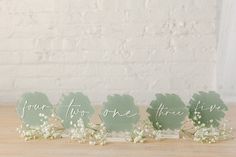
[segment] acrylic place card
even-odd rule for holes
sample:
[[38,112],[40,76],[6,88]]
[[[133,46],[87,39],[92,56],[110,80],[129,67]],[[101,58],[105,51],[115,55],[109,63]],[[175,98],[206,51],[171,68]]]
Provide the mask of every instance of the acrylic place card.
[[225,115],[225,111],[229,110],[227,108],[227,107],[223,101],[220,97],[220,95],[215,92],[212,91],[208,92],[202,92],[202,91],[198,93],[195,93],[189,103],[190,104],[189,109],[189,117],[193,122],[195,126],[214,127],[218,127],[220,124],[222,117],[223,119]]
[[233,138],[232,129],[227,127],[227,121],[224,120],[225,114],[225,113],[228,109],[224,102],[223,101],[220,97],[220,95],[213,91],[205,92],[201,91],[199,92],[194,94],[189,102],[189,119],[191,119],[193,123],[195,130],[193,134],[193,140],[197,142],[206,143],[214,143],[218,141],[228,140]]
[[60,100],[56,108],[56,112],[57,116],[61,119],[62,125],[63,123],[64,128],[72,128],[77,126],[79,122],[80,119],[82,119],[84,124],[87,126],[87,125],[90,121],[91,116],[92,116],[95,111],[93,107],[91,105],[89,98],[83,94],[79,92],[75,93],[70,93],[67,95],[63,95]]
[[36,92],[32,93],[25,93],[18,102],[17,105],[17,112],[23,122],[24,125],[28,127],[38,127],[45,124],[52,115],[53,113],[53,107],[48,98],[45,94],[39,92]]
[[104,102],[102,110],[100,116],[102,120],[105,124],[106,128],[112,132],[113,131],[117,132],[122,131],[129,131],[133,129],[134,125],[138,122],[139,118],[139,112],[138,105],[137,107],[134,103],[133,97],[132,97],[128,95],[120,95],[116,94],[112,96],[108,96],[106,102]]
[[129,95],[122,95],[114,94],[116,95],[109,96],[107,97],[107,101],[103,103],[103,107],[101,113],[100,112],[100,117],[108,131],[110,136],[112,139],[111,140],[121,141],[124,140],[124,133],[127,132],[131,131],[135,125],[139,120],[140,116],[139,115],[139,110],[138,106],[135,105],[133,97]]
[[153,125],[154,128],[160,132],[159,138],[179,138],[179,130],[188,112],[183,101],[182,101],[180,97],[174,94],[156,94],[156,99],[151,102],[150,107],[146,110],[149,114],[149,119]]

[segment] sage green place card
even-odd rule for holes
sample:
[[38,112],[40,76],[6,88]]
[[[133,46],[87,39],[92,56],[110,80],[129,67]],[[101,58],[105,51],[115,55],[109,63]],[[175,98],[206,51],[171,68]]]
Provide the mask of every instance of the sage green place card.
[[112,132],[113,131],[117,132],[122,131],[128,131],[132,130],[134,126],[138,121],[140,116],[139,115],[139,110],[138,106],[135,105],[133,97],[129,95],[122,95],[114,94],[116,95],[109,96],[107,97],[107,101],[103,103],[103,107],[100,116],[106,127],[108,131]]
[[33,93],[27,93],[23,94],[17,104],[17,112],[21,119],[23,120],[24,124],[31,126],[39,126],[45,123],[52,114],[53,112],[53,107],[48,98],[45,94],[39,92],[35,92]]
[[195,126],[203,126],[208,127],[212,126],[214,127],[218,127],[222,118],[224,118],[225,115],[225,111],[227,111],[227,107],[223,101],[220,97],[220,95],[213,91],[205,92],[201,91],[197,93],[195,93],[192,97],[192,98],[189,103],[190,104],[189,109],[189,118],[193,121]]
[[156,99],[154,100],[150,103],[150,107],[146,110],[149,114],[149,119],[152,123],[154,127],[155,128],[159,130],[175,130],[180,128],[188,112],[186,107],[184,103],[178,95],[174,94],[156,94]]
[[87,125],[89,123],[90,119],[94,112],[94,108],[91,105],[89,98],[83,94],[79,92],[75,93],[70,93],[67,95],[63,95],[60,100],[59,104],[57,105],[56,112],[60,119],[61,119],[62,123],[65,128],[69,128],[76,127],[78,123],[79,119],[82,119],[85,125]]

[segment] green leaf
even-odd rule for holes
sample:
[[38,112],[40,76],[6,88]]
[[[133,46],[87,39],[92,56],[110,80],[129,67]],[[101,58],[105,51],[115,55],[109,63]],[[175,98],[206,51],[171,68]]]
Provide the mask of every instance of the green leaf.
[[17,106],[17,112],[20,117],[23,121],[24,123],[30,126],[39,126],[43,124],[44,122],[48,121],[48,118],[52,115],[53,111],[53,107],[48,98],[45,94],[39,92],[36,92],[32,93],[27,93],[23,94],[20,100],[18,101]]
[[110,131],[129,131],[133,129],[134,125],[138,122],[139,118],[139,110],[137,106],[135,106],[134,101],[132,96],[128,95],[121,95],[115,94],[115,95],[107,97],[107,101],[103,103],[103,107],[100,116],[102,120],[105,124],[106,128]]
[[85,125],[86,125],[89,123],[90,119],[94,112],[94,110],[90,103],[90,101],[88,97],[79,92],[75,93],[70,93],[67,95],[63,95],[60,100],[59,104],[57,105],[56,112],[62,121],[63,126],[66,128],[76,127],[74,126],[77,125],[79,119],[82,119]]
[[224,118],[225,114],[225,111],[227,111],[227,107],[223,101],[220,97],[220,95],[213,91],[205,92],[200,91],[199,93],[195,93],[192,97],[192,98],[189,102],[190,106],[189,107],[189,118],[193,121],[195,126],[199,126],[203,125],[207,127],[213,126],[214,127],[218,127],[222,118]]
[[149,119],[152,123],[155,129],[165,130],[169,129],[172,130],[179,129],[181,126],[183,121],[187,114],[187,108],[186,108],[184,103],[180,98],[180,97],[174,94],[156,94],[156,99],[154,100],[150,103],[150,107],[146,110],[149,114]]

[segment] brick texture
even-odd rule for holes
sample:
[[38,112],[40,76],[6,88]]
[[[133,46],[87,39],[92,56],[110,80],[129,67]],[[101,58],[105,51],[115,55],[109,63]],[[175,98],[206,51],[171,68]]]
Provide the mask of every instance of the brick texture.
[[146,106],[154,97],[155,93],[162,92],[173,92],[180,95],[187,102],[194,91],[215,89],[214,81],[216,58],[216,34],[217,4],[219,0],[0,0],[0,102],[15,102],[21,94],[27,91],[41,91],[47,93],[53,103],[57,102],[62,93],[73,91],[80,91],[88,95],[93,104],[101,104],[108,94],[125,93],[133,95],[137,104]]

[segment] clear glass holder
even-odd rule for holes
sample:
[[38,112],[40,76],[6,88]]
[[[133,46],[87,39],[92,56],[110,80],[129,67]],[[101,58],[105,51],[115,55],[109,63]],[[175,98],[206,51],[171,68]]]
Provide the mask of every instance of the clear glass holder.
[[181,130],[171,130],[167,129],[169,130],[160,130],[160,131],[157,136],[156,138],[161,139],[179,139],[180,137],[180,133],[179,135],[180,131]]
[[128,136],[128,132],[112,132],[108,133],[107,137],[107,141],[110,142],[127,142],[127,138],[130,136]]

